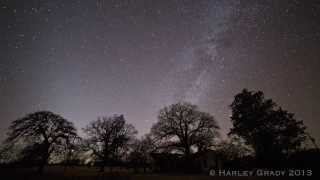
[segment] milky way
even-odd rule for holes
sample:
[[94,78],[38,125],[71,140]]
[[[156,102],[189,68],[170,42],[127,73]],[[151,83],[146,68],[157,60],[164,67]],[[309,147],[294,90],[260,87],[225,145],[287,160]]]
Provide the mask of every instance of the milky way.
[[19,1],[5,0],[0,3],[1,20],[0,37],[0,90],[1,140],[11,121],[30,112],[45,109],[58,113],[75,123],[79,130],[89,122],[102,115],[123,114],[129,122],[134,124],[141,134],[147,133],[156,120],[159,109],[166,105],[179,101],[189,101],[215,116],[221,127],[222,134],[227,133],[231,125],[229,118],[230,112],[228,105],[232,102],[233,96],[244,88],[264,91],[267,98],[271,98],[284,108],[296,114],[296,118],[304,120],[309,132],[319,140],[320,135],[318,131],[320,111],[317,101],[320,97],[319,76],[320,58],[320,4],[316,1],[276,0],[270,1],[236,0],[230,1],[214,0],[192,1],[184,0],[166,1],[96,0],[66,1],[62,0],[52,1]]

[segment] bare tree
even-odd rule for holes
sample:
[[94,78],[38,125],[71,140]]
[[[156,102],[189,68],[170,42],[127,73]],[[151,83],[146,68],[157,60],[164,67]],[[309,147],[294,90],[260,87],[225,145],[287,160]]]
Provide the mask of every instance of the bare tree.
[[160,110],[157,123],[152,126],[151,132],[152,136],[156,139],[158,144],[160,144],[160,148],[171,149],[182,152],[184,154],[185,158],[189,157],[193,150],[203,151],[213,145],[214,141],[218,136],[218,130],[219,128],[213,116],[208,113],[202,112],[198,110],[198,107],[189,103],[176,103],[178,104],[173,104]]
[[127,124],[125,120],[123,115],[115,115],[111,117],[106,117],[98,118],[98,120],[91,122],[84,130],[87,136],[86,143],[87,148],[92,151],[95,156],[101,161],[101,171],[104,171],[104,166],[109,162],[111,162],[119,158],[126,148],[128,148],[128,143],[133,140],[137,132],[133,125]]
[[72,138],[77,136],[73,123],[68,121],[61,116],[53,113],[49,111],[41,111],[29,114],[22,118],[16,120],[12,122],[11,126],[9,128],[8,137],[5,143],[13,145],[18,144],[22,141],[26,142],[30,142],[23,150],[24,157],[32,157],[37,156],[40,162],[39,167],[39,172],[42,173],[45,165],[47,164],[51,154],[60,146],[62,146]]
[[136,172],[138,167],[141,167],[145,170],[143,171],[146,172],[146,168],[151,165],[152,158],[151,157],[151,153],[155,151],[156,149],[155,145],[153,142],[153,141],[149,135],[144,135],[146,136],[141,137],[141,139],[137,139],[132,143],[131,147],[131,151],[129,155],[129,160],[130,164],[134,166]]

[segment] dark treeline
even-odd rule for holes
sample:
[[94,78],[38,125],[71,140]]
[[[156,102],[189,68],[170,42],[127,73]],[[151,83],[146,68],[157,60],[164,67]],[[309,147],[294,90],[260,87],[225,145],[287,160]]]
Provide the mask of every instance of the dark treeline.
[[111,171],[115,167],[132,168],[136,172],[142,169],[143,172],[178,172],[207,173],[212,169],[227,168],[232,169],[273,168],[314,168],[319,160],[319,150],[315,141],[307,132],[303,121],[296,120],[293,114],[288,112],[280,107],[271,99],[266,99],[261,91],[256,92],[245,90],[236,95],[230,107],[232,111],[231,120],[233,125],[226,140],[221,139],[219,133],[219,127],[214,117],[210,114],[202,111],[195,105],[185,102],[170,105],[161,109],[158,115],[158,120],[152,127],[149,133],[140,138],[136,137],[137,131],[133,125],[128,123],[123,115],[114,115],[107,117],[102,117],[89,123],[83,130],[85,137],[79,137],[73,123],[58,115],[49,111],[40,111],[29,114],[12,122],[8,130],[8,135],[1,148],[0,155],[2,165],[16,167],[33,166],[38,167],[38,172],[42,173],[47,164],[58,164],[66,166],[87,165],[99,167],[98,171],[104,171],[107,166]]

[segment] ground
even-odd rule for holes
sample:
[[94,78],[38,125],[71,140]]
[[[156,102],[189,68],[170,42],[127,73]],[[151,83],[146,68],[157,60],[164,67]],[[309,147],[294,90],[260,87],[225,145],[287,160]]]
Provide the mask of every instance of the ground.
[[[249,180],[262,179],[283,179],[285,178],[265,177],[213,177],[206,175],[193,175],[171,174],[166,174],[144,173],[134,173],[133,171],[122,169],[113,169],[112,173],[106,167],[106,171],[103,173],[97,171],[97,168],[93,167],[71,167],[66,168],[59,166],[52,166],[50,167],[46,167],[45,172],[41,175],[37,174],[35,168],[0,168],[0,179],[7,180],[16,180],[20,179],[27,180],[38,180],[42,179],[49,180],[103,180],[116,180],[228,180],[226,179],[240,180],[251,179]],[[292,177],[287,179],[293,179]]]

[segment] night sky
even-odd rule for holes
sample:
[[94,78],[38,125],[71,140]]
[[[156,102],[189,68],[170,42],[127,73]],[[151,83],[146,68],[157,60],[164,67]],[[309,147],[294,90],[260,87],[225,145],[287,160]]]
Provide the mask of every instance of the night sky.
[[74,123],[79,130],[91,121],[102,115],[124,114],[128,122],[133,124],[141,135],[148,132],[151,126],[157,119],[158,110],[166,105],[180,101],[186,101],[199,105],[200,109],[214,115],[220,125],[222,134],[226,134],[231,126],[229,106],[234,96],[244,88],[263,91],[267,97],[272,99],[285,109],[296,114],[297,119],[304,120],[311,134],[320,140],[320,105],[320,1],[286,0],[235,0],[231,1],[215,0],[100,0],[30,0],[26,1],[0,0],[0,140],[4,139],[6,130],[11,121],[37,110],[50,110],[63,116]]

